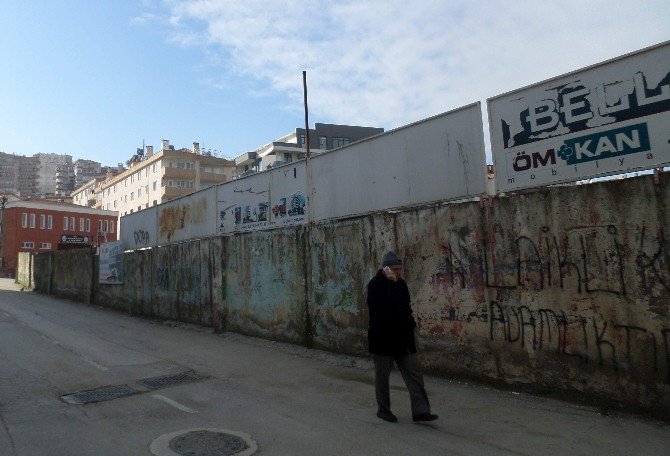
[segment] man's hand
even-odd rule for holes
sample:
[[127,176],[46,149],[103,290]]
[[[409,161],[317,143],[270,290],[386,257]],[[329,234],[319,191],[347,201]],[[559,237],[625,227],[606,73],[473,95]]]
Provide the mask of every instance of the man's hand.
[[383,268],[383,271],[385,275],[388,279],[393,281],[397,281],[398,277],[398,276],[387,266]]

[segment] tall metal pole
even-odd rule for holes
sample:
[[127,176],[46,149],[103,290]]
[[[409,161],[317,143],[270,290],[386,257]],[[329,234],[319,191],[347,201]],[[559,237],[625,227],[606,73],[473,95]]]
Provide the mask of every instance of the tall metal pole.
[[307,188],[308,224],[312,224],[313,220],[312,199],[313,194],[312,183],[311,155],[310,150],[310,139],[309,120],[307,94],[307,84],[306,71],[303,71],[303,83],[304,101],[305,123],[306,160]]

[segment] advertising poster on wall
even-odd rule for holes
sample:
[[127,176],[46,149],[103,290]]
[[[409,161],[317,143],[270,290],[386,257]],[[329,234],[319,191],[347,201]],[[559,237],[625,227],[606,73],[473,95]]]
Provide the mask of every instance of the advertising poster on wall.
[[121,241],[115,241],[101,244],[100,251],[99,284],[123,284],[123,246]]
[[634,170],[655,168],[670,163],[670,41],[653,47],[487,100],[496,180],[498,192],[579,180],[603,175],[620,174]]
[[286,166],[263,173],[246,177],[217,187],[218,191],[218,233],[221,234],[282,227],[307,223],[307,199],[305,193],[305,162],[299,162],[294,165]]

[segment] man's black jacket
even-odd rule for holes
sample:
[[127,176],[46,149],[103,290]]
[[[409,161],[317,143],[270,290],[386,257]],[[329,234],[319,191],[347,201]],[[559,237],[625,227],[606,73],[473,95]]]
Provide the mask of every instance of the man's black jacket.
[[369,309],[369,329],[368,333],[369,351],[374,354],[395,356],[411,353],[416,353],[416,348],[414,336],[414,329],[416,325],[410,304],[410,295],[406,282],[400,278],[396,281],[389,280],[380,269],[367,285],[367,302]]

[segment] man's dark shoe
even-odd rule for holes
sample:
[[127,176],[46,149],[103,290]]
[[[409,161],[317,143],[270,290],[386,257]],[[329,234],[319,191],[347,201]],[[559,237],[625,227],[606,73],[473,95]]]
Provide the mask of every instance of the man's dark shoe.
[[424,422],[433,421],[438,419],[438,415],[429,413],[421,413],[423,414],[413,415],[413,421],[416,422]]
[[377,413],[377,417],[378,417],[385,421],[394,423],[398,421],[397,417],[391,412],[389,411],[385,411],[379,410]]

